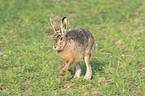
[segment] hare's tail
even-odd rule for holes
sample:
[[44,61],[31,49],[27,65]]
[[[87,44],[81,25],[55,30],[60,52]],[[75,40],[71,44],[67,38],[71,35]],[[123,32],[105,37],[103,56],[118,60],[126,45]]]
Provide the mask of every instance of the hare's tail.
[[95,44],[95,48],[96,48],[98,44],[96,42]]
[[95,43],[92,48],[91,52],[91,56],[94,52],[94,51],[96,48],[98,44],[96,43]]

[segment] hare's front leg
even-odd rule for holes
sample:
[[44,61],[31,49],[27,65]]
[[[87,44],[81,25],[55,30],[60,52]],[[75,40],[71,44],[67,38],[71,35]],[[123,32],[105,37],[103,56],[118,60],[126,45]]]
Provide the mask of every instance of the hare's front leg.
[[90,80],[91,79],[92,71],[90,63],[90,56],[88,55],[87,54],[84,58],[86,65],[87,69],[84,79]]
[[60,75],[63,75],[61,76],[65,75],[68,70],[69,67],[72,63],[71,59],[68,63],[66,63],[65,67],[60,71]]
[[77,64],[76,62],[76,72],[74,78],[77,78],[75,77],[79,78],[81,73],[81,69],[78,62]]

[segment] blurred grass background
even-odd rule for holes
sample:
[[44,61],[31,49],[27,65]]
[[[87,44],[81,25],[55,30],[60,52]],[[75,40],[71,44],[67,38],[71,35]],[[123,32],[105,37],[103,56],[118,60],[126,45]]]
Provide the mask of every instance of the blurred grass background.
[[[145,4],[144,0],[85,0],[81,1],[73,0],[0,0],[0,90],[0,94],[4,96],[7,95],[36,95],[41,96],[46,95],[90,95],[115,96],[119,95],[128,96],[128,95],[133,96],[133,95],[142,96],[145,94],[145,25]],[[70,80],[74,73],[68,73],[65,77],[59,76],[59,72],[62,66],[60,65],[64,65],[63,61],[59,58],[56,52],[52,48],[52,41],[51,35],[53,34],[53,30],[49,22],[49,17],[52,17],[59,25],[60,19],[65,16],[68,18],[68,30],[76,28],[84,28],[90,30],[93,35],[98,46],[91,60],[91,63],[93,72],[93,76],[91,81],[87,81],[83,79],[85,72],[85,65],[84,61],[80,61],[82,69],[82,77],[78,79]]]

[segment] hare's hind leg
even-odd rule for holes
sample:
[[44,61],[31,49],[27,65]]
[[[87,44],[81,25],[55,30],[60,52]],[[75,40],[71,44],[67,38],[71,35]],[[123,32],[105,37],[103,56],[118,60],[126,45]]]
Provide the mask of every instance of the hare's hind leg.
[[79,78],[81,73],[81,69],[78,62],[76,64],[76,72],[74,78],[77,78],[75,77]]
[[88,55],[87,54],[84,58],[86,65],[87,69],[84,79],[90,80],[91,79],[92,71],[90,63],[90,56]]

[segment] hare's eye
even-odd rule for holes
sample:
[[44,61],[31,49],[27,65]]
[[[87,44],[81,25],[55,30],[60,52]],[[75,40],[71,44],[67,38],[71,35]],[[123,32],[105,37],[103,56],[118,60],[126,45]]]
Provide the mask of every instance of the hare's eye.
[[60,40],[63,40],[63,37],[61,37]]

